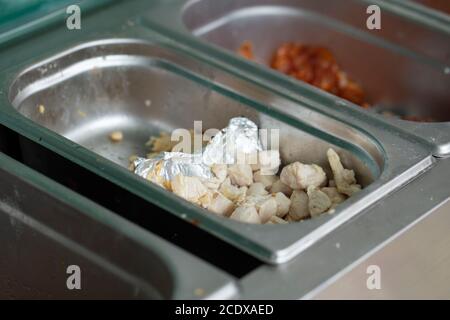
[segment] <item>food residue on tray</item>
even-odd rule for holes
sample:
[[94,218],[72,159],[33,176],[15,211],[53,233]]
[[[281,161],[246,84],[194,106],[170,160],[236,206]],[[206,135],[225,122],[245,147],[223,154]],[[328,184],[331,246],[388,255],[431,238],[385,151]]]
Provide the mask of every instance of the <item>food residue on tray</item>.
[[250,60],[252,60],[254,59],[253,48],[252,43],[248,41],[244,41],[240,47],[239,46],[238,52],[240,55]]
[[[228,127],[219,132],[201,151],[191,154],[171,151],[167,138],[168,134],[162,134],[158,137],[152,137],[149,144],[152,148],[150,158],[129,158],[133,165],[129,168],[137,174],[157,184],[190,202],[202,207],[217,215],[243,222],[258,224],[285,224],[315,217],[325,213],[333,213],[338,205],[361,189],[356,180],[354,171],[344,168],[337,153],[331,147],[326,153],[332,173],[330,178],[318,164],[308,164],[296,161],[281,167],[279,150],[263,150],[256,135],[252,136],[253,127],[257,129],[256,124],[245,118],[232,118]],[[245,162],[221,163],[215,162],[215,154],[228,151],[227,141],[234,147],[237,154],[244,149],[252,151],[241,158]],[[235,140],[229,141],[225,138],[227,134]],[[199,156],[200,163],[192,162]],[[255,149],[248,149],[254,143]]]
[[120,131],[114,131],[110,133],[109,138],[113,143],[117,143],[122,141],[123,139],[123,133]]
[[38,111],[40,114],[44,114],[45,112],[45,106],[41,104],[41,105],[38,106]]

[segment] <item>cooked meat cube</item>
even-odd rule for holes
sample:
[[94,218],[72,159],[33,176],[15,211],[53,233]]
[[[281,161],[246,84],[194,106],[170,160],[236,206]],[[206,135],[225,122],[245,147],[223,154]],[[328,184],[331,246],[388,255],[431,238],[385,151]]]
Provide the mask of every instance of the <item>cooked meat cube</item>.
[[247,195],[249,196],[256,195],[267,195],[268,193],[268,191],[266,190],[264,185],[260,182],[256,182],[252,184],[247,191]]
[[260,170],[259,169],[258,152],[253,152],[255,153],[247,153],[241,154],[243,153],[238,153],[237,158],[237,163],[243,164],[247,164],[251,166],[253,172],[254,171]]
[[239,188],[231,184],[231,180],[228,176],[225,180],[221,185],[219,189],[220,192],[231,201],[237,201],[238,199],[243,197],[243,193],[245,196],[247,189]]
[[275,150],[263,150],[265,151],[260,151],[258,154],[258,161],[261,174],[262,175],[274,175],[278,172],[280,164],[281,164],[279,151]]
[[320,166],[314,164],[310,165],[303,164],[299,162],[295,162],[290,164],[283,168],[280,175],[280,180],[291,188],[294,189],[306,189],[310,186],[314,186],[316,187],[320,186],[326,182],[326,174]]
[[278,207],[276,201],[272,195],[254,195],[245,197],[243,201],[238,201],[237,204],[241,206],[254,207],[256,208],[258,213],[260,216],[263,223],[267,221],[272,215],[276,215]]
[[304,191],[300,190],[294,190],[290,198],[291,202],[289,210],[289,216],[290,216],[292,220],[297,221],[308,217],[309,215],[308,200],[309,202],[307,194]]
[[214,164],[211,166],[211,170],[214,174],[219,180],[221,182],[222,182],[226,179],[227,175],[227,172],[228,168],[226,164]]
[[275,182],[279,179],[277,176],[271,175],[265,175],[260,172],[262,171],[256,171],[253,177],[255,182],[259,182],[263,184],[267,190],[270,189],[270,188],[274,182]]
[[331,207],[332,203],[329,197],[317,187],[310,186],[307,190],[308,200],[309,198],[308,205],[308,206],[311,217],[315,217],[326,211]]
[[212,197],[212,200],[210,204],[207,208],[209,210],[219,215],[226,216],[228,216],[233,212],[234,206],[233,202],[226,198],[225,196],[218,192],[215,192]]
[[192,177],[180,175],[177,175],[171,182],[172,191],[179,196],[191,202],[195,203],[199,203],[199,199],[206,194],[207,194],[208,190],[202,183],[198,177]]
[[287,185],[282,182],[282,181],[278,179],[278,180],[273,183],[270,189],[271,194],[272,193],[276,193],[281,192],[287,196],[289,197],[292,193],[293,190]]
[[282,193],[280,192],[276,193],[273,196],[277,204],[277,210],[276,215],[279,217],[284,217],[289,211],[290,206],[291,204],[291,200]]
[[211,190],[216,191],[220,186],[222,182],[218,178],[214,177],[212,178],[200,178],[200,180],[204,185],[206,187]]
[[330,199],[332,203],[336,205],[341,203],[346,200],[347,197],[344,195],[338,192],[337,188],[333,187],[323,187],[325,188],[321,188],[321,191],[325,193]]
[[250,165],[244,164],[236,164],[229,167],[228,168],[228,174],[230,178],[232,183],[241,186],[248,186],[252,184],[253,182],[253,172]]
[[259,215],[261,219],[261,222],[264,223],[268,221],[271,217],[276,215],[278,207],[277,202],[274,198],[269,196],[268,198],[257,203],[256,206]]
[[231,219],[243,222],[258,224],[260,224],[261,220],[255,207],[253,206],[240,206],[234,210],[230,217]]
[[268,224],[288,224],[288,221],[285,220],[277,216],[273,216],[265,223]]
[[357,192],[361,190],[361,186],[356,183],[355,175],[353,170],[349,170],[344,168],[340,160],[339,156],[334,150],[330,148],[327,152],[327,156],[331,167],[336,185],[339,192],[344,194],[350,196]]
[[206,209],[211,205],[213,198],[214,191],[210,190],[207,190],[207,191],[204,195],[199,198],[198,203],[201,206]]

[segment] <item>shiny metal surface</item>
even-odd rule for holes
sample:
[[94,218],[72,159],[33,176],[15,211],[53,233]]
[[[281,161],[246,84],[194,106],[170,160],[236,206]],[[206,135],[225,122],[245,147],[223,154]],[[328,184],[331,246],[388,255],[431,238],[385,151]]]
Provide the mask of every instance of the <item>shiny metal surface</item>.
[[[362,85],[367,95],[368,102],[374,106],[392,110],[399,114],[413,114],[433,117],[438,121],[450,121],[450,112],[448,112],[450,78],[447,70],[450,66],[450,47],[448,43],[448,35],[441,35],[417,28],[413,24],[403,25],[405,21],[383,12],[384,38],[396,37],[396,43],[390,42],[366,31],[365,39],[358,27],[364,19],[365,3],[356,1],[335,2],[325,1],[251,1],[245,0],[227,1],[220,4],[210,0],[199,0],[186,5],[183,17],[187,27],[196,35],[210,42],[236,52],[244,41],[250,41],[253,45],[256,62],[268,64],[277,47],[286,42],[295,41],[320,45],[330,48],[343,68]],[[393,32],[415,32],[414,39],[407,37],[403,40]],[[418,46],[418,42],[437,51],[431,54]],[[401,47],[410,47],[421,55],[408,51]],[[411,73],[421,75],[411,79]],[[410,41],[416,41],[415,46]]]
[[[148,25],[176,32],[185,35],[187,29],[208,42],[227,49],[234,53],[244,41],[249,40],[254,43],[254,50],[258,61],[267,64],[276,47],[285,41],[297,41],[322,45],[331,49],[342,67],[363,86],[371,103],[383,110],[395,110],[399,114],[414,114],[434,117],[438,123],[418,123],[394,119],[376,114],[373,110],[369,111],[375,118],[413,133],[435,145],[434,154],[441,156],[450,155],[450,115],[448,111],[450,79],[450,47],[448,39],[450,32],[449,24],[431,17],[423,16],[412,10],[403,10],[395,3],[380,1],[347,0],[337,2],[323,1],[308,1],[238,0],[218,2],[207,0],[180,1],[165,5],[156,5],[148,15]],[[282,87],[298,88],[291,92],[314,92],[323,97],[329,96],[328,107],[342,109],[353,104],[322,92],[315,88],[275,72],[269,69],[263,76],[265,81],[270,80]],[[369,4],[375,4],[381,7],[383,19],[381,30],[370,31],[365,27],[366,9]],[[261,77],[263,67],[254,65],[247,69]],[[170,15],[170,25],[158,16]],[[366,109],[357,112],[367,113]]]
[[[224,87],[254,101],[268,101],[267,106],[284,112],[292,123],[315,135],[324,131],[364,148],[377,163],[382,163],[380,176],[358,197],[347,203],[347,207],[330,221],[319,221],[316,226],[309,224],[282,230],[270,229],[264,230],[265,249],[256,253],[267,258],[267,248],[279,248],[290,242],[291,260],[279,266],[264,265],[238,281],[240,298],[311,298],[351,269],[354,264],[364,258],[410,225],[420,220],[425,214],[449,197],[448,186],[450,167],[448,160],[436,159],[430,156],[438,147],[445,151],[442,143],[446,137],[446,125],[442,124],[439,135],[430,140],[432,130],[424,134],[422,125],[406,130],[406,121],[398,126],[340,101],[336,101],[293,82],[213,46],[208,45],[191,36],[183,25],[180,16],[185,0],[144,1],[122,3],[83,17],[83,32],[68,32],[63,28],[48,28],[49,24],[39,23],[41,33],[16,41],[8,48],[0,47],[0,123],[102,176],[152,201],[148,194],[152,190],[163,200],[164,196],[149,185],[139,182],[128,173],[104,158],[86,150],[16,112],[8,99],[9,87],[21,70],[51,55],[84,42],[109,37],[130,37],[160,41],[162,45],[181,50],[185,55],[176,62],[192,71],[191,58],[202,60],[205,64],[195,64],[207,82],[216,84],[213,88]],[[228,236],[230,229],[238,246],[240,239],[235,230],[244,232],[252,239],[263,234],[256,229],[242,229],[239,225],[229,224],[226,230],[204,213],[192,212],[190,207],[178,203],[175,198],[169,197],[169,201],[159,204],[166,209],[171,204],[178,216],[199,221],[218,235],[224,231]],[[314,229],[315,242],[298,242],[299,238]],[[383,159],[377,159],[379,148],[368,143],[368,136],[373,137],[382,148]],[[212,279],[210,271],[203,269],[201,265],[195,267],[202,278]],[[149,234],[131,224],[132,230],[128,236]],[[117,222],[116,229],[121,225],[130,226],[126,221],[108,213]],[[5,39],[0,36],[0,44],[11,43],[15,35],[11,34]],[[92,216],[91,205],[83,207],[83,215]],[[79,198],[70,193],[63,200],[69,203]],[[224,285],[223,290],[213,291],[218,294],[229,293],[230,286]],[[43,184],[48,192],[58,192],[48,184]],[[24,27],[19,36],[32,32]],[[153,237],[141,239],[146,246]],[[432,56],[433,47],[423,46]],[[13,174],[29,173],[22,168]],[[372,0],[384,8],[384,1]],[[38,72],[30,84],[41,77]],[[264,83],[266,90],[256,89]],[[317,137],[312,137],[309,141],[318,142]],[[86,57],[82,57],[76,61],[84,61]],[[414,132],[417,136],[412,136],[407,132]],[[65,69],[57,65],[58,70]],[[434,145],[427,144],[426,139]]]
[[432,12],[434,14],[442,15],[442,17],[447,17],[447,19],[450,19],[450,3],[446,0],[395,0],[400,4],[409,7],[417,8],[426,13]]
[[[386,197],[377,205],[373,206],[367,214],[357,216],[351,223],[347,223],[288,263],[278,268],[263,266],[241,280],[241,297],[245,299],[263,299],[275,296],[279,299],[309,299],[330,297],[341,298],[354,297],[361,292],[360,298],[380,296],[387,298],[440,297],[448,297],[448,254],[448,209],[450,160],[438,160],[433,168],[398,191]],[[364,267],[372,263],[381,266],[381,292],[371,293],[364,289],[368,276]],[[379,260],[378,257],[386,257],[386,260]],[[417,285],[423,285],[423,291]],[[413,276],[419,277],[414,281]],[[402,258],[408,259],[400,262]],[[414,260],[418,265],[413,265]],[[409,288],[410,292],[404,293]]]
[[[98,170],[96,157],[92,152],[123,166],[127,165],[127,158],[132,154],[145,155],[144,144],[150,135],[163,131],[171,132],[174,128],[191,128],[195,120],[203,120],[203,128],[223,128],[233,116],[244,116],[254,121],[262,129],[280,129],[280,152],[283,163],[298,161],[319,164],[329,171],[325,154],[330,145],[339,150],[346,167],[355,169],[358,179],[366,188],[338,208],[335,214],[284,226],[249,226],[213,215],[142,179],[132,179],[129,173],[112,168],[108,177],[116,176],[119,184],[134,192],[139,190],[144,197],[179,216],[200,221],[198,225],[255,256],[272,263],[285,262],[389,192],[411,179],[432,164],[426,150],[416,146],[399,151],[391,149],[392,139],[386,140],[377,132],[377,141],[370,135],[308,109],[211,67],[159,46],[135,40],[105,40],[80,45],[25,70],[17,77],[11,87],[10,98],[15,109],[33,122],[69,139],[91,151],[83,162],[88,168],[93,166],[98,173],[105,175],[105,170]],[[109,133],[120,129],[124,134],[124,142],[113,144],[108,140]],[[200,76],[215,81],[201,84]],[[400,138],[399,142],[404,146],[412,142]],[[45,113],[39,113],[39,105],[45,105]],[[78,157],[80,152],[71,150],[71,154]],[[242,94],[238,99],[236,92],[237,87]]]
[[[314,299],[446,299],[450,299],[450,253],[448,249],[450,245],[450,238],[448,234],[450,227],[450,198],[437,207],[426,217],[360,263],[328,287],[316,295]],[[369,290],[366,284],[368,276],[367,271],[369,267],[374,265],[380,267],[380,289]]]
[[[0,153],[0,249],[2,256],[0,263],[0,297],[4,299],[45,299],[56,298],[73,299],[77,298],[94,299],[177,299],[228,298],[233,296],[237,291],[232,278],[202,261],[134,225]],[[66,281],[70,274],[65,273],[69,265],[78,265],[81,270],[81,290],[69,290],[66,285]]]

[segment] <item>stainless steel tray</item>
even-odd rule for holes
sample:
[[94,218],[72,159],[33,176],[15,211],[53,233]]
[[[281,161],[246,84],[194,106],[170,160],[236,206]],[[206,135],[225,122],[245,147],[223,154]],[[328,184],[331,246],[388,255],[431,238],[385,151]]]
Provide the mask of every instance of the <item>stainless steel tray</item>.
[[[23,165],[0,153],[0,249],[2,256],[0,263],[0,297],[4,299],[62,299],[173,299],[230,298],[237,294],[237,287],[231,277],[186,252],[151,234]],[[69,274],[65,273],[69,265],[78,265],[81,271],[81,290],[69,290],[65,284]]]
[[[186,0],[159,1],[133,0],[117,3],[94,14],[83,14],[83,32],[68,32],[61,23],[66,17],[65,11],[56,16],[46,17],[5,36],[0,35],[0,123],[16,131],[43,146],[122,186],[132,183],[127,189],[149,200],[149,184],[136,184],[135,177],[103,157],[94,154],[25,117],[14,109],[8,99],[9,87],[21,70],[67,48],[93,40],[115,37],[144,39],[158,42],[157,46],[172,48],[181,56],[180,61],[189,71],[196,65],[205,75],[206,82],[214,88],[223,86],[253,101],[271,101],[267,105],[286,114],[292,124],[315,135],[325,130],[336,136],[352,141],[362,135],[363,139],[356,144],[364,147],[368,137],[373,137],[383,156],[381,174],[359,197],[354,199],[333,221],[317,222],[319,233],[315,232],[311,242],[303,242],[303,235],[314,229],[315,225],[291,227],[280,232],[274,229],[267,229],[263,236],[272,247],[280,248],[280,243],[290,239],[279,238],[285,235],[296,238],[284,253],[298,250],[299,254],[287,263],[277,267],[262,265],[238,281],[241,298],[298,298],[311,296],[311,291],[325,287],[347,271],[358,259],[369,255],[410,225],[418,222],[430,210],[448,197],[448,177],[449,159],[436,159],[431,156],[433,152],[441,155],[447,130],[435,139],[428,133],[420,134],[421,126],[411,135],[412,130],[403,130],[404,121],[400,126],[341,101],[239,58],[234,54],[208,44],[191,35],[182,22],[181,16]],[[223,228],[212,230],[206,213],[189,212],[187,216],[183,216],[183,208],[175,201],[165,205],[174,204],[177,216],[209,223],[199,226],[217,234],[225,230],[226,237],[235,235],[235,227],[228,224]],[[390,14],[399,15],[416,25],[416,20],[388,2],[372,0]],[[114,228],[123,232],[120,226],[130,226],[128,222],[109,212],[99,216],[119,222]],[[146,237],[141,229],[131,228],[127,236],[144,235],[140,243],[148,247],[153,237]],[[30,171],[20,167],[17,171],[7,167],[9,173],[30,177]],[[79,214],[95,218],[93,207],[89,205]],[[69,193],[63,201],[72,206],[78,198]],[[202,278],[209,278],[210,271],[196,265]],[[426,19],[417,22],[419,27],[435,24]],[[51,184],[42,184],[48,193],[56,192]],[[249,229],[249,238],[262,233]],[[47,163],[43,157],[41,163],[51,168],[54,163]],[[269,251],[265,250],[256,254],[266,257]],[[5,137],[0,134],[0,148]],[[201,61],[190,65],[193,58]],[[25,147],[25,154],[34,151]],[[41,222],[48,223],[47,215]],[[303,243],[305,250],[296,246]],[[424,45],[423,50],[434,49]],[[327,235],[320,241],[316,241],[322,235]],[[399,37],[403,33],[393,33]],[[248,245],[249,250],[256,249]]]
[[[375,202],[416,176],[433,164],[429,149],[414,138],[392,128],[381,128],[356,120],[350,126],[305,107],[299,102],[262,88],[205,63],[194,60],[187,55],[161,45],[138,40],[114,39],[84,43],[27,68],[13,80],[9,95],[13,107],[4,107],[0,110],[6,125],[48,146],[53,150],[138,195],[218,236],[226,241],[267,262],[280,263],[287,261]],[[339,150],[347,167],[355,169],[359,179],[366,187],[340,207],[335,214],[285,226],[258,226],[243,224],[215,216],[138,177],[117,165],[126,165],[128,156],[135,153],[144,154],[143,146],[149,135],[179,127],[190,128],[195,120],[202,120],[204,127],[222,128],[230,117],[244,115],[254,120],[262,128],[280,129],[282,159],[286,162],[297,160],[318,163],[326,167],[325,152],[330,145]],[[123,143],[111,144],[108,140],[108,133],[121,129],[126,137]],[[36,107],[41,104],[45,106],[45,113],[41,114]]]
[[[383,1],[367,1],[355,0],[341,1],[245,0],[222,1],[202,0],[187,1],[179,0],[166,4],[162,2],[152,5],[144,20],[145,24],[183,43],[220,58],[229,64],[249,72],[256,78],[270,81],[295,95],[308,96],[315,94],[322,97],[325,105],[333,109],[342,109],[341,113],[347,113],[349,108],[365,117],[368,113],[386,124],[393,125],[400,129],[409,131],[433,144],[435,155],[444,156],[450,154],[450,112],[448,112],[450,79],[450,24],[402,8],[399,4]],[[220,50],[201,45],[188,36],[189,32],[207,42],[235,52],[243,42],[248,40],[253,42],[256,60],[266,65],[277,46],[290,40],[322,45],[331,49],[342,67],[362,85],[368,95],[369,102],[383,110],[395,110],[402,115],[411,113],[434,117],[439,123],[420,123],[386,118],[373,112],[360,110],[353,104],[271,70],[266,70],[250,62],[245,64]],[[382,10],[382,29],[373,31],[366,30],[366,9],[369,4],[378,4]]]

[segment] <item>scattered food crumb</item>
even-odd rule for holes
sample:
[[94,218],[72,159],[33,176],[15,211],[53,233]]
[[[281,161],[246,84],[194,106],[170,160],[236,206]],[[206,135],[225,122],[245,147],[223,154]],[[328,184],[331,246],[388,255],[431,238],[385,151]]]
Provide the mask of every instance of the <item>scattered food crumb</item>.
[[45,109],[44,104],[43,106],[42,104],[38,106],[38,110],[40,114],[44,114],[45,113]]
[[115,143],[117,142],[121,142],[123,139],[123,133],[120,131],[116,131],[112,132],[109,136],[110,140]]
[[78,115],[82,117],[86,117],[87,115],[84,111],[78,110]]
[[145,106],[149,107],[150,105],[151,107],[151,100],[147,99],[146,101],[145,99]]
[[204,296],[205,292],[205,290],[201,288],[198,288],[194,290],[194,294],[197,296]]
[[337,249],[338,247],[338,250],[341,246],[339,242],[338,241],[335,245]]

